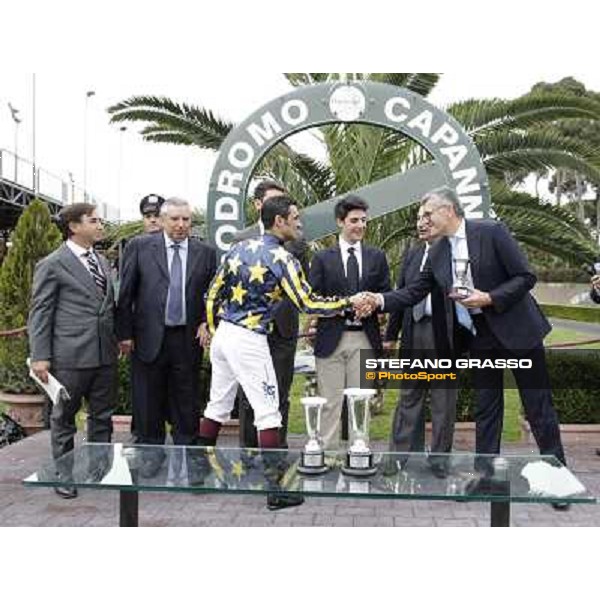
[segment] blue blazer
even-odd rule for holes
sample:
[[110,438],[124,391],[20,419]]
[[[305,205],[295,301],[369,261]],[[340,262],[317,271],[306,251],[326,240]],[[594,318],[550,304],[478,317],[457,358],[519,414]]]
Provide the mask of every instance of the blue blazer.
[[[309,281],[315,292],[324,297],[337,296],[348,296],[349,294],[340,248],[336,246],[319,251],[313,258],[309,274]],[[385,254],[381,250],[362,244],[362,271],[359,287],[360,291],[369,291],[383,293],[391,290],[390,283],[389,268]],[[345,317],[334,317],[333,318],[319,319],[314,351],[316,357],[325,358],[331,355],[337,347],[345,329]],[[374,350],[381,351],[382,345],[377,314],[363,320],[364,330]]]

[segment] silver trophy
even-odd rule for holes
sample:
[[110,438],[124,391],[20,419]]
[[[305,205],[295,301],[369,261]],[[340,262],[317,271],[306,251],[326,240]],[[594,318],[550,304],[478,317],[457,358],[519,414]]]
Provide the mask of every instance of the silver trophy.
[[454,259],[454,271],[456,278],[456,282],[453,289],[453,294],[458,297],[463,298],[470,296],[473,290],[469,283],[468,277],[470,261],[469,259]]
[[376,395],[376,390],[368,389],[351,388],[343,391],[349,402],[349,415],[351,420],[350,441],[350,447],[348,451],[345,464],[342,468],[343,474],[355,476],[369,476],[375,474],[377,470],[373,463],[373,454],[368,445],[369,439],[370,402]]
[[306,428],[309,438],[301,454],[301,460],[297,470],[302,474],[309,475],[319,475],[324,473],[329,469],[325,464],[325,457],[320,433],[322,409],[327,400],[321,397],[305,397],[300,400],[305,410]]

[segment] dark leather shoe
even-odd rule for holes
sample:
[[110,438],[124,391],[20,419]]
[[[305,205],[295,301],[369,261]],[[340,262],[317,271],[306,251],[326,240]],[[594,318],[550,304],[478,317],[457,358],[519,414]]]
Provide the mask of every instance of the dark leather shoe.
[[429,456],[428,461],[430,468],[433,474],[436,478],[443,479],[447,478],[449,473],[449,465],[448,461],[444,456],[444,458],[436,456]]
[[140,468],[140,476],[147,479],[152,479],[158,474],[165,460],[166,454],[162,448],[144,449],[142,456]]
[[432,472],[435,477],[439,479],[444,479],[448,477],[448,469],[445,465],[438,463],[434,463],[430,465],[430,467]]
[[54,488],[55,493],[60,497],[64,499],[73,499],[77,497],[78,493],[77,488],[70,486],[59,486]]
[[571,506],[569,503],[563,502],[554,502],[556,503],[552,503],[552,508],[557,511],[561,511],[564,512],[569,511]]
[[267,495],[267,508],[272,511],[280,510],[301,505],[304,503],[304,496],[281,493],[272,493]]

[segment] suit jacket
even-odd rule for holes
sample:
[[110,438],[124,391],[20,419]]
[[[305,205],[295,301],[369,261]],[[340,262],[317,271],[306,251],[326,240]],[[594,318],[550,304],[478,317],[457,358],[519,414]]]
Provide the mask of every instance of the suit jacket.
[[[530,293],[536,282],[536,277],[530,270],[526,257],[506,227],[500,222],[488,220],[468,220],[465,225],[474,287],[491,295],[493,304],[482,311],[490,330],[506,349],[527,351],[540,345],[552,328]],[[384,294],[386,312],[398,310],[419,302],[436,284],[447,295],[451,292],[453,280],[450,243],[446,237],[432,245],[427,263],[419,279],[402,290]],[[451,316],[456,319],[455,310]]]
[[[340,249],[338,245],[318,252],[313,258],[309,275],[309,281],[315,292],[322,296],[349,296],[349,291]],[[383,293],[390,290],[389,267],[384,253],[378,249],[362,244],[362,271],[359,286],[359,291],[369,291]],[[326,319],[319,319],[318,323],[314,351],[316,357],[323,358],[328,357],[336,350],[345,328],[345,318],[340,316]],[[382,347],[377,314],[363,320],[364,329],[373,349],[380,352]]]
[[107,281],[107,293],[103,296],[88,270],[65,244],[38,263],[35,270],[32,291],[32,299],[28,325],[32,361],[49,360],[52,368],[77,369],[95,368],[116,363],[118,356],[114,315],[115,298],[110,268],[105,258],[98,255],[100,264]]
[[[163,235],[149,234],[132,239],[127,246],[124,253],[117,311],[117,336],[119,340],[133,339],[135,343],[134,350],[139,359],[145,362],[152,362],[157,358],[163,342],[165,327],[165,311],[170,279],[168,267],[166,246]],[[185,286],[188,346],[184,349],[199,358],[201,352],[198,342],[195,338],[199,325],[206,320],[205,309],[205,295],[216,270],[216,251],[203,242],[189,238],[188,245]]]
[[[273,330],[282,337],[291,340],[296,340],[299,329],[299,314],[297,309],[289,298],[285,297],[273,311]],[[292,241],[284,243],[285,249],[296,257],[306,272],[308,263],[308,243],[303,239]],[[261,231],[257,223],[255,225],[240,232],[234,237],[234,242],[239,242],[256,237],[261,236]]]

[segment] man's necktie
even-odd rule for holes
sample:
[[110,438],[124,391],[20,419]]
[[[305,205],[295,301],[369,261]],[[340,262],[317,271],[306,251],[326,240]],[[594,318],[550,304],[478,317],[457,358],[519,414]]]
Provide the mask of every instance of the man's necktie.
[[360,279],[358,261],[355,252],[356,248],[351,247],[347,250],[349,254],[347,264],[347,277],[348,291],[351,296],[359,292],[359,277]]
[[103,295],[107,294],[106,293],[107,287],[107,281],[105,276],[101,270],[99,265],[96,260],[95,257],[91,251],[88,251],[82,255],[86,258],[86,260],[89,270],[96,285]]
[[461,325],[471,332],[475,336],[475,329],[472,318],[467,308],[461,304],[457,302],[455,302],[457,318],[460,325]]
[[173,256],[170,273],[169,298],[167,309],[167,324],[174,326],[181,325],[183,317],[182,304],[182,264],[179,252],[180,248],[180,244],[172,244]]

